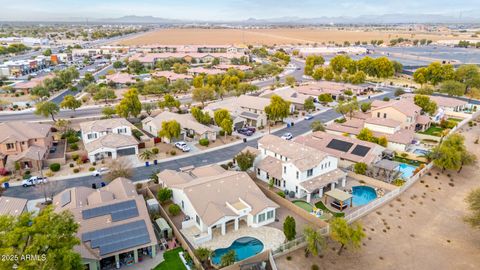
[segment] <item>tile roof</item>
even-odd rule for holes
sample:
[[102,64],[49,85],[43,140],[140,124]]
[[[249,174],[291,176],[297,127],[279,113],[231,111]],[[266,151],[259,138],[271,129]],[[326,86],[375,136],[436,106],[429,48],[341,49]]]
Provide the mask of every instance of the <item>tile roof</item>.
[[105,132],[109,129],[117,128],[122,126],[133,127],[133,125],[128,121],[124,118],[112,118],[110,119],[105,119],[97,120],[86,122],[81,122],[80,125],[81,130],[86,133],[93,132]]
[[307,190],[307,192],[311,193],[333,182],[337,182],[340,179],[344,178],[347,174],[341,170],[337,168],[337,169],[302,182],[301,181],[300,186],[306,190]]
[[17,142],[26,141],[30,139],[41,138],[45,138],[49,133],[52,125],[35,123],[25,122],[13,122],[6,122],[0,123],[0,143],[7,142]]
[[270,156],[266,157],[260,161],[256,167],[263,171],[267,172],[269,175],[277,179],[282,179],[282,161],[279,160]]
[[204,125],[200,123],[190,114],[183,114],[173,113],[168,111],[164,111],[154,117],[148,117],[141,121],[144,125],[150,123],[154,124],[160,131],[163,122],[174,120],[178,122],[182,128],[194,130],[198,134],[203,134],[207,132],[215,132],[218,130],[216,127]]
[[372,113],[377,110],[380,109],[384,108],[391,107],[407,116],[414,117],[420,113],[421,109],[420,107],[414,104],[413,100],[404,99],[400,99],[398,100],[382,101],[378,100],[374,100],[371,105],[371,109]]
[[110,148],[117,148],[138,145],[138,141],[132,136],[113,133],[112,133],[105,135],[95,140],[85,144],[85,149],[89,152],[91,152],[103,147]]
[[137,81],[129,74],[127,73],[116,72],[118,73],[110,74],[106,75],[106,79],[115,83],[121,84],[134,83]]
[[370,117],[365,119],[365,123],[376,125],[389,127],[394,128],[401,126],[401,122],[392,119],[386,118]]
[[26,207],[27,203],[27,200],[25,199],[13,197],[0,196],[0,215],[7,215],[18,216],[23,212]]
[[267,134],[261,138],[258,142],[258,146],[288,158],[287,162],[293,163],[299,170],[304,171],[312,168],[316,166],[322,162],[328,155],[324,152],[316,149],[309,146],[298,143],[294,141],[287,141],[278,137],[273,135]]

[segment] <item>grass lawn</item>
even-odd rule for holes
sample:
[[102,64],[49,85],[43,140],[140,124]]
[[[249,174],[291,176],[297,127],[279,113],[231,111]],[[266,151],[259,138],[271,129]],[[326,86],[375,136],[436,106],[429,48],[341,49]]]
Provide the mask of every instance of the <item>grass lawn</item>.
[[186,270],[186,268],[180,258],[180,257],[178,253],[183,251],[183,248],[179,247],[172,250],[167,251],[163,254],[164,260],[164,261],[155,267],[154,270]]
[[344,217],[345,215],[345,213],[341,212],[336,212],[332,211],[326,207],[322,201],[319,201],[314,205],[318,208],[331,213],[334,217]]
[[431,125],[428,129],[422,132],[419,132],[417,133],[429,135],[440,137],[441,137],[441,133],[445,129],[439,126]]
[[456,122],[460,122],[464,120],[463,119],[457,118],[448,118],[447,120]]
[[296,200],[291,202],[303,209],[310,213],[311,212],[313,211],[313,206],[307,202],[302,200]]

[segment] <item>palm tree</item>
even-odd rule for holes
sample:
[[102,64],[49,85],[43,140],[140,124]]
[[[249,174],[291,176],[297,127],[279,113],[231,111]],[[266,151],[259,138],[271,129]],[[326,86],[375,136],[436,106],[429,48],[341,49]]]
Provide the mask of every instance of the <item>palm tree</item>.
[[139,157],[143,160],[148,160],[152,158],[152,157],[156,155],[150,150],[145,150],[145,151],[139,154]]
[[209,266],[209,259],[212,254],[213,253],[211,249],[206,248],[202,247],[199,248],[195,250],[195,254],[202,263],[203,264],[208,263],[207,266]]
[[305,255],[308,256],[308,254],[313,254],[311,255],[317,256],[318,255],[321,248],[326,246],[326,242],[322,234],[317,230],[309,226],[304,229],[304,235],[307,245],[305,249]]
[[225,267],[234,264],[236,260],[236,253],[234,250],[230,250],[221,257],[221,267]]

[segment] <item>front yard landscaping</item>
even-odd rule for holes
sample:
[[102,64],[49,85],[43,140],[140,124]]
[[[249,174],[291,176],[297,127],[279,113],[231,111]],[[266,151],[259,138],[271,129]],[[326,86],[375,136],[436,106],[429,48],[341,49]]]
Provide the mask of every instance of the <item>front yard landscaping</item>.
[[183,252],[183,248],[179,247],[172,250],[167,251],[163,254],[164,260],[164,261],[155,267],[154,270],[186,270],[186,268],[180,258],[179,252]]

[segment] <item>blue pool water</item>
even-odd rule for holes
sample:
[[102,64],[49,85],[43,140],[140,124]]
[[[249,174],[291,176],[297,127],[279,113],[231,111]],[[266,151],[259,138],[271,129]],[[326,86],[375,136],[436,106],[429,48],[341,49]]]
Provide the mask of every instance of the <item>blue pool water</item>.
[[218,265],[221,261],[221,257],[229,251],[234,250],[236,254],[236,261],[240,261],[255,255],[259,253],[263,250],[264,246],[262,242],[256,238],[250,237],[243,237],[236,240],[227,248],[216,249],[213,253],[212,258],[211,257],[213,263]]
[[353,202],[353,206],[361,206],[367,204],[371,201],[377,198],[377,196],[376,192],[372,187],[366,186],[353,186],[352,188]]
[[402,178],[407,179],[414,175],[413,174],[415,170],[417,167],[408,164],[402,163],[401,163],[398,168],[398,169],[401,173],[402,174]]

